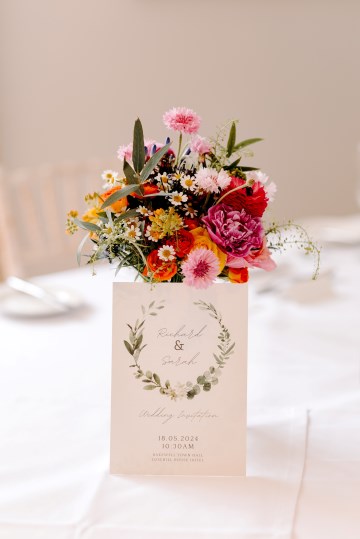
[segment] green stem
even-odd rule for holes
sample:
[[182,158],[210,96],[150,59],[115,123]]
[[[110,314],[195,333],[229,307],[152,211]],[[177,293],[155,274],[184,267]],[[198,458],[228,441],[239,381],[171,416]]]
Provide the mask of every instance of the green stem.
[[182,132],[180,132],[179,139],[178,153],[176,159],[175,166],[177,166],[178,165],[181,151],[182,141]]

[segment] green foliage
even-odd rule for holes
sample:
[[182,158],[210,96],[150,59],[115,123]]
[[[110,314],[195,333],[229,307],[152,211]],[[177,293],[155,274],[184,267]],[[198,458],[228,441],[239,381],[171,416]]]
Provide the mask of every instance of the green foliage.
[[[138,174],[143,168],[145,163],[145,157],[144,138],[142,125],[139,117],[135,122],[134,128],[133,141],[133,151],[132,158],[135,170]],[[124,172],[125,174],[125,168]]]

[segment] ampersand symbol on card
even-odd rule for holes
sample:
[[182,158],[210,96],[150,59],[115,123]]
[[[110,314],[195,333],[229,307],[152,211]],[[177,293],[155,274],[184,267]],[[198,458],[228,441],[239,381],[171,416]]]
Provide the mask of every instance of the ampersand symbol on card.
[[183,348],[184,344],[182,342],[181,344],[179,340],[176,340],[174,348],[176,350],[183,350]]

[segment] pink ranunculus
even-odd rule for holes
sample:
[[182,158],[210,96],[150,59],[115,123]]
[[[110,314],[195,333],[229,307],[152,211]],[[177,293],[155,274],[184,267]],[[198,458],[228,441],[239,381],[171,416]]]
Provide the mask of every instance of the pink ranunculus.
[[251,250],[245,257],[235,257],[231,255],[228,255],[227,262],[227,266],[231,268],[253,267],[260,268],[266,271],[271,271],[276,268],[276,264],[272,258],[271,259],[271,254],[266,244],[266,238],[264,238],[263,243],[260,249],[255,250]]
[[191,140],[190,144],[190,148],[191,152],[198,153],[196,154],[203,155],[209,153],[211,150],[211,143],[205,138],[198,135],[195,135]]
[[251,249],[260,249],[263,243],[264,233],[260,218],[251,216],[244,210],[238,211],[225,204],[221,203],[211,207],[208,211],[207,216],[202,219],[206,227],[211,238],[224,252],[234,257],[243,258],[250,253]]
[[181,267],[184,278],[184,284],[200,289],[201,288],[206,288],[211,285],[219,273],[219,260],[215,254],[211,250],[204,248],[197,248],[190,252],[186,260]]
[[195,112],[190,109],[183,107],[176,107],[178,108],[173,108],[166,112],[163,116],[163,121],[166,127],[174,131],[177,131],[188,134],[195,134],[199,130],[201,119]]

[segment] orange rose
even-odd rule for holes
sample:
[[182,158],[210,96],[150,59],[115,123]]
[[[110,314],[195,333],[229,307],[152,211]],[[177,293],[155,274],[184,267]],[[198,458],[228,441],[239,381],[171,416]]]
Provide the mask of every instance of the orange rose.
[[242,267],[244,268],[229,268],[228,275],[230,282],[235,283],[245,283],[247,282],[249,277],[248,272],[248,268],[246,267]]
[[[125,197],[110,205],[110,207],[114,213],[120,213],[126,209],[127,205],[127,198]],[[121,190],[121,186],[116,186],[103,193],[101,196],[104,201],[108,198],[115,192]]]
[[190,231],[194,238],[194,245],[193,249],[200,248],[205,248],[212,251],[217,257],[219,261],[219,275],[224,268],[226,264],[227,256],[211,239],[206,229],[198,227]]
[[143,273],[146,277],[148,274],[148,268],[152,271],[154,280],[159,281],[166,281],[171,279],[177,272],[177,265],[175,261],[166,262],[162,260],[158,257],[158,250],[154,250],[149,253],[147,260],[147,264],[148,266],[144,268]]

